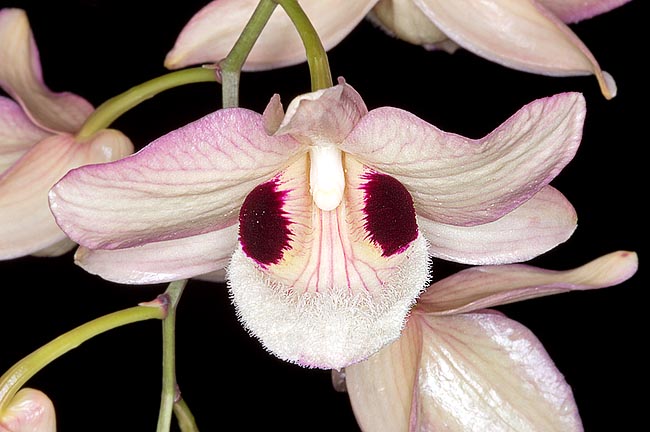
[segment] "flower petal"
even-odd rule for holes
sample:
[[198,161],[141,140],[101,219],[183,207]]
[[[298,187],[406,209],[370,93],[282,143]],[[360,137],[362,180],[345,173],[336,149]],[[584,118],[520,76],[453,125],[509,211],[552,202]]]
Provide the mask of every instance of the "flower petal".
[[436,429],[442,425],[457,425],[456,429],[467,431],[504,430],[581,431],[582,427],[571,389],[555,366],[539,341],[530,331],[520,324],[496,313],[476,313],[439,318],[423,316],[423,349],[411,420],[414,430]]
[[421,231],[430,243],[429,252],[433,257],[466,264],[483,265],[504,264],[529,260],[553,248],[568,239],[577,228],[577,216],[573,207],[563,195],[551,186],[546,186],[525,203],[496,221],[476,226],[466,227],[437,223],[420,216],[418,222]]
[[412,324],[412,317],[407,324],[399,339],[383,348],[377,353],[365,360],[345,368],[345,383],[352,407],[358,424],[363,432],[403,431],[414,430],[409,428],[410,416],[414,389],[417,378],[422,352],[422,330],[420,326]]
[[24,388],[18,391],[4,412],[0,412],[0,432],[56,432],[56,418],[54,406],[49,398],[41,391],[29,388]]
[[91,249],[112,249],[136,246],[148,243],[197,235],[231,226],[236,222],[237,212],[245,197],[257,184],[268,179],[298,156],[304,154],[299,143],[289,137],[269,137],[264,130],[261,115],[248,110],[235,108],[217,111],[159,138],[131,157],[109,164],[85,167],[72,171],[52,189],[50,197],[52,210],[59,225],[76,242]]
[[476,140],[445,132],[409,113],[395,108],[384,107],[370,111],[357,125],[340,147],[344,151],[354,155],[361,161],[378,170],[390,174],[407,187],[413,197],[418,215],[440,223],[462,226],[470,226],[492,222],[518,207],[549,183],[573,157],[580,142],[585,114],[585,100],[579,93],[564,93],[554,96],[537,100],[525,106],[486,137]]
[[[218,62],[227,56],[253,12],[258,2],[257,0],[217,0],[209,3],[194,16],[182,30],[172,49],[166,56],[165,66],[170,69],[176,69],[191,65]],[[263,70],[296,64],[306,61],[305,48],[294,26],[281,7],[277,7],[252,49],[244,65],[243,70]],[[340,42],[366,15],[376,0],[330,0],[326,2],[319,0],[302,0],[300,4],[319,35],[325,49],[329,50]]]
[[6,97],[0,96],[0,176],[5,171],[29,149],[38,142],[50,134],[49,133],[35,126],[25,114],[20,106],[12,100]]
[[629,2],[631,0],[536,0],[541,4],[551,11],[553,14],[566,23],[574,23],[608,12]]
[[578,268],[562,271],[547,270],[521,264],[475,267],[464,270],[431,285],[418,301],[418,307],[421,311],[443,315],[460,313],[565,292],[603,288],[619,284],[633,276],[638,268],[638,258],[635,252],[617,251],[600,257]]
[[[363,431],[384,430],[379,422],[382,418],[378,410],[372,411],[372,403],[388,406],[393,400],[403,406],[411,388],[412,399],[409,421],[390,430],[405,430],[521,431],[539,430],[550,431],[582,431],[582,425],[570,388],[536,337],[525,327],[497,313],[487,312],[436,317],[417,314],[410,319],[407,328],[413,326],[419,327],[420,341],[413,337],[399,339],[390,350],[384,349],[367,361],[346,368],[347,383],[352,404]],[[394,369],[411,368],[417,363],[407,355],[418,348],[421,352],[414,381],[391,382],[390,377],[399,373]],[[379,385],[386,383],[386,387],[377,387],[382,390],[364,394],[362,404],[357,401],[360,393],[357,388],[369,381],[369,376],[379,380]],[[400,363],[400,354],[407,358],[405,364]],[[412,371],[398,374],[409,377]]]
[[368,19],[390,35],[413,44],[428,47],[434,46],[448,40],[447,36],[439,29],[431,23],[431,21],[412,0],[379,0],[368,15]]
[[411,199],[404,187],[388,176],[366,168],[351,158],[344,159],[347,183],[344,199],[334,211],[322,211],[312,200],[307,179],[308,162],[305,156],[274,178],[255,189],[244,202],[240,215],[240,248],[234,252],[228,271],[229,287],[240,319],[268,350],[283,359],[306,366],[331,369],[343,367],[368,356],[399,336],[406,314],[429,277],[426,242],[418,232]]
[[286,114],[275,135],[290,135],[306,144],[328,146],[341,142],[368,111],[366,106],[361,97],[352,87],[346,84],[343,78],[339,78],[338,85],[314,92],[304,94],[293,99],[287,108]]
[[601,70],[596,60],[588,49],[572,31],[558,18],[536,1],[506,0],[487,2],[479,2],[467,0],[414,0],[431,21],[451,39],[464,48],[482,57],[511,68],[529,72],[555,76],[568,76],[594,74],[598,80],[603,95],[609,100],[616,95],[616,86],[612,77]]
[[72,135],[53,135],[41,141],[28,152],[0,178],[0,206],[3,210],[0,214],[0,259],[9,259],[34,253],[64,240],[66,236],[57,226],[48,206],[47,194],[52,185],[72,168],[87,164],[111,161],[129,154],[133,149],[131,142],[120,132],[113,130],[105,130],[82,142],[76,141]]
[[223,229],[200,235],[153,243],[149,243],[136,247],[113,250],[92,250],[80,246],[75,255],[75,263],[88,272],[114,282],[126,284],[152,284],[190,278],[224,269],[237,245],[238,225],[233,225]]
[[71,93],[54,93],[50,91],[43,81],[39,55],[27,17],[23,10],[12,8],[0,9],[0,87],[20,103],[24,110],[34,123],[43,128],[55,132],[76,132],[93,110],[92,105],[84,99]]

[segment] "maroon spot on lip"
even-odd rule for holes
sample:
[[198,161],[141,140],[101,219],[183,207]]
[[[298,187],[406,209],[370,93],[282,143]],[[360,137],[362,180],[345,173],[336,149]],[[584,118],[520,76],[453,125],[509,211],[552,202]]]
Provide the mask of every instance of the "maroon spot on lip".
[[283,208],[284,201],[287,192],[278,190],[278,178],[259,185],[248,194],[241,208],[239,216],[239,240],[246,255],[263,266],[279,263],[285,250],[289,249],[290,231],[289,226],[291,222]]
[[381,247],[383,256],[387,257],[403,251],[418,237],[418,230],[415,211],[411,195],[399,181],[388,175],[372,171],[363,175],[368,181],[361,186],[365,193],[364,201],[365,223],[365,228],[371,241]]

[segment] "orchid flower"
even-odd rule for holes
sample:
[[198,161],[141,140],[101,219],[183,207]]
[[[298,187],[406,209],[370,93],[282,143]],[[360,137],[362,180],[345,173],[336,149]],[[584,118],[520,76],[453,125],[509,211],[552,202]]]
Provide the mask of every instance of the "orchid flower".
[[[428,49],[441,49],[451,53],[461,47],[477,55],[510,68],[549,76],[569,76],[595,74],[605,98],[611,99],[617,94],[615,80],[601,69],[593,55],[567,25],[607,12],[624,4],[630,0],[494,0],[490,1],[448,0],[301,0],[301,5],[311,20],[327,50],[333,48],[359,24],[365,17],[392,35],[409,42],[421,45]],[[215,0],[206,5],[185,25],[165,60],[166,68],[175,69],[195,64],[219,62],[227,55],[257,4],[257,0]],[[244,70],[261,70],[292,65],[305,61],[305,53],[300,39],[288,18],[277,11],[271,18],[244,66]]]
[[278,95],[273,97],[262,115],[243,108],[222,109],[161,137],[132,156],[110,163],[72,169],[50,192],[50,206],[59,226],[79,245],[75,261],[89,272],[119,283],[142,284],[185,279],[226,269],[229,287],[239,318],[264,346],[280,358],[306,366],[336,369],[364,358],[399,336],[408,310],[428,282],[430,256],[471,264],[502,264],[531,259],[569,238],[576,226],[575,210],[561,193],[548,184],[573,157],[580,142],[585,112],[584,97],[568,92],[529,103],[483,139],[471,139],[443,131],[408,112],[387,106],[369,112],[360,95],[341,78],[338,85],[296,97],[284,111]]
[[0,95],[0,209],[0,259],[9,259],[31,254],[56,256],[65,253],[75,246],[56,225],[49,209],[47,194],[52,185],[71,168],[86,164],[112,161],[132,153],[133,146],[128,138],[114,130],[104,130],[88,138],[81,139],[74,136],[93,110],[91,104],[81,97],[71,93],[53,93],[43,82],[39,55],[27,17],[23,10],[8,8],[0,10],[0,86],[11,98]]
[[637,271],[638,261],[635,253],[620,251],[606,255],[575,269],[564,271],[552,271],[521,264],[469,268],[431,285],[418,301],[411,314],[400,338],[366,360],[345,368],[345,385],[357,420],[363,432],[384,431],[460,430],[465,431],[583,431],[582,424],[571,389],[539,341],[530,330],[499,312],[485,308],[558,293],[601,288],[618,284],[630,278]]
[[56,419],[54,407],[51,401],[45,394],[40,391],[28,388],[23,388],[15,395],[7,409],[0,413],[0,432],[56,432]]

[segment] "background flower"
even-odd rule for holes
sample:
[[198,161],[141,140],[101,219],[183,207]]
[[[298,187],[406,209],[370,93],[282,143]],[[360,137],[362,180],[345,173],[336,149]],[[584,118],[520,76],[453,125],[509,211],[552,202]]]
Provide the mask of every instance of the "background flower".
[[[568,242],[536,260],[535,266],[566,270],[615,249],[638,250],[642,269],[631,279],[617,288],[543,298],[502,307],[508,316],[526,325],[538,336],[573,388],[587,432],[633,429],[645,421],[644,400],[633,395],[646,368],[640,341],[646,327],[644,305],[637,301],[647,289],[644,267],[646,247],[640,229],[645,219],[638,196],[628,197],[643,185],[640,153],[646,135],[645,102],[648,92],[646,72],[639,66],[638,35],[648,14],[647,2],[642,0],[572,27],[616,78],[620,95],[606,102],[591,79],[556,79],[511,71],[467,53],[457,52],[453,61],[443,61],[449,54],[429,52],[381,34],[367,22],[329,53],[334,76],[345,75],[372,107],[398,103],[442,128],[475,137],[482,136],[512,112],[533,99],[565,91],[584,91],[588,108],[583,144],[571,164],[554,183],[572,201],[578,212],[578,229]],[[253,405],[260,420],[293,431],[303,431],[306,425],[298,420],[311,419],[315,431],[359,432],[346,394],[333,392],[328,371],[311,371],[279,361],[262,350],[237,321],[224,287],[190,281],[178,311],[178,380],[202,430],[223,428],[223,416],[248,418]],[[86,96],[96,104],[138,82],[163,73],[161,62],[182,26],[207,1],[189,0],[172,8],[158,8],[155,22],[158,32],[141,25],[152,22],[150,5],[116,0],[35,2],[11,1],[28,6],[44,64],[67,62],[76,68],[48,71],[47,78],[53,88],[64,88]],[[150,430],[159,405],[159,322],[146,322],[105,335],[82,346],[38,374],[32,386],[42,389],[55,401],[61,432],[80,430],[93,419],[103,418],[99,432],[120,429],[123,416],[106,416],[106,407],[118,406],[132,420],[134,429]],[[21,287],[2,285],[2,304],[27,304],[35,323],[19,333],[5,335],[0,350],[0,369],[4,369],[33,348],[92,317],[145,300],[162,291],[160,286],[137,288],[106,283],[70,265],[71,255],[46,261],[29,258],[0,263],[7,278],[20,277]],[[213,110],[219,87],[207,83],[156,97],[156,110],[142,107],[121,118],[118,126],[136,142],[147,142]],[[306,64],[243,78],[241,104],[260,112],[276,90],[287,101],[310,87]],[[14,325],[25,310],[2,310],[0,325]],[[382,45],[382,56],[358,47],[369,41]],[[438,262],[437,278],[458,270]],[[66,289],[53,289],[49,277],[68,282]],[[214,392],[223,392],[228,397],[215,407]],[[80,398],[78,394],[96,394],[98,399]],[[293,396],[290,413],[287,409],[287,396]],[[413,68],[399,66],[408,60]],[[89,54],[80,59],[79,50]]]
[[47,203],[47,190],[70,169],[81,165],[111,161],[125,156],[133,152],[133,145],[127,137],[115,130],[103,130],[84,139],[74,137],[93,111],[92,105],[80,96],[69,92],[52,92],[44,82],[38,49],[30,27],[29,19],[24,10],[17,8],[2,8],[0,12],[0,89],[5,91],[10,97],[0,95],[0,206],[4,210],[0,215],[0,259],[10,259],[30,254],[49,256],[61,255],[74,247],[74,243],[67,238],[54,222]]
[[[476,2],[460,0],[451,1],[447,0],[305,0],[300,3],[320,34],[326,51],[335,46],[365,17],[388,33],[406,41],[432,50],[437,49],[452,53],[461,47],[491,61],[514,69],[551,76],[595,75],[604,96],[609,100],[617,94],[616,83],[610,74],[601,70],[597,60],[566,23],[574,23],[617,8],[630,0],[567,0],[560,2],[549,0],[499,0]],[[172,70],[190,65],[218,62],[227,55],[256,5],[256,0],[214,0],[196,13],[183,29],[165,60],[165,65]],[[244,70],[263,70],[296,64],[305,61],[302,43],[286,14],[275,12],[244,65]]]

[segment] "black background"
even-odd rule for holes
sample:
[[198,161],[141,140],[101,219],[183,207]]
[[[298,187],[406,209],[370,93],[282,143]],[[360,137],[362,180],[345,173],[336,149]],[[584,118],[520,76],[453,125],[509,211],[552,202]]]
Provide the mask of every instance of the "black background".
[[[579,217],[578,229],[570,240],[531,262],[552,269],[568,269],[616,249],[638,251],[643,268],[642,237],[642,206],[647,196],[646,176],[640,175],[647,144],[647,86],[641,75],[646,75],[647,45],[640,41],[647,16],[644,0],[635,0],[617,10],[570,26],[617,81],[620,95],[610,101],[604,100],[593,77],[562,78],[546,77],[510,70],[461,50],[453,55],[429,51],[392,39],[365,22],[329,53],[333,77],[342,76],[361,93],[370,109],[387,104],[407,109],[444,130],[476,138],[485,135],[529,101],[564,91],[583,91],[588,108],[583,140],[577,156],[553,182],[575,206]],[[251,429],[358,431],[346,394],[334,392],[328,371],[306,369],[280,361],[264,351],[238,324],[224,285],[191,281],[178,308],[177,372],[179,384],[201,430]],[[647,361],[643,353],[648,340],[642,268],[631,280],[614,288],[548,297],[499,308],[535,332],[571,385],[587,431],[634,430],[647,421]],[[74,91],[96,105],[132,86],[166,72],[161,63],[180,30],[205,1],[161,2],[115,0],[35,2],[3,0],[0,5],[26,8],[39,49],[46,82],[53,91]],[[127,326],[96,337],[47,366],[27,384],[45,391],[56,404],[59,431],[155,431],[160,391],[160,322],[152,321]],[[0,263],[0,371],[60,334],[94,318],[154,298],[165,286],[125,286],[105,282],[73,265],[71,254],[51,259],[29,257]],[[139,147],[163,134],[220,107],[220,87],[206,82],[171,90],[133,109],[115,123]],[[269,72],[245,73],[242,78],[241,105],[261,112],[272,93],[279,93],[285,103],[298,94],[309,91],[309,74],[305,64]],[[459,267],[436,261],[434,269],[438,278]]]

